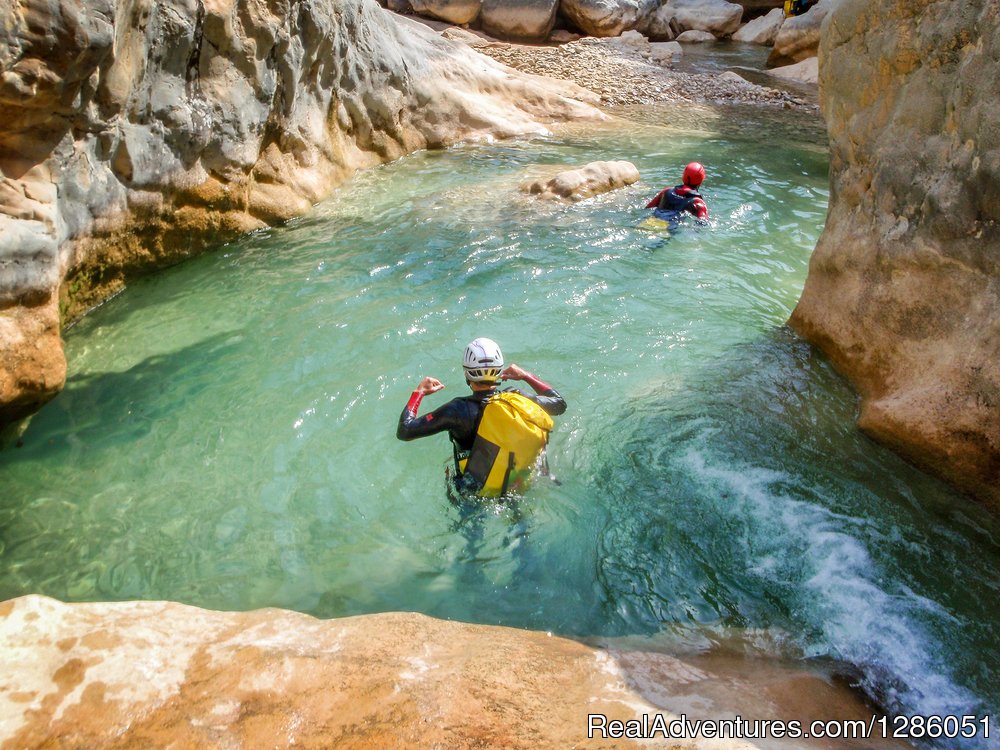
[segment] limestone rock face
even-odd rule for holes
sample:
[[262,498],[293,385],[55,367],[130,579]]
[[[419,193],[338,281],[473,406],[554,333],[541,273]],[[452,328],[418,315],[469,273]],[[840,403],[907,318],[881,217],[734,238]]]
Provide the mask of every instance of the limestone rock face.
[[303,213],[354,171],[426,147],[440,147],[460,140],[543,132],[548,121],[603,116],[579,97],[597,100],[582,89],[517,73],[367,0],[214,0],[208,4],[189,0],[66,0],[60,3],[14,0],[0,5],[0,259],[0,426],[36,408],[61,388],[66,370],[59,335],[59,304],[64,317],[74,317],[117,290],[134,274],[182,260],[214,241]]
[[655,41],[670,41],[678,38],[680,34],[689,31],[697,31],[709,33],[713,39],[725,37],[738,30],[743,11],[740,5],[722,0],[669,0],[659,7],[641,22],[638,28]]
[[457,25],[468,24],[475,20],[479,15],[481,7],[481,0],[409,0],[412,11],[420,15],[426,16]]
[[670,42],[655,42],[650,44],[650,51],[651,59],[661,65],[669,65],[682,56],[682,46],[675,40]]
[[768,67],[778,67],[791,64],[817,55],[820,41],[821,25],[828,13],[839,5],[844,0],[821,0],[804,14],[787,18],[781,26],[774,40],[774,46],[767,60]]
[[627,161],[597,161],[576,169],[561,172],[550,179],[532,181],[521,186],[523,191],[544,198],[554,198],[578,201],[635,183],[641,178],[635,165]]
[[780,8],[775,8],[765,15],[752,20],[737,30],[732,37],[733,41],[766,45],[772,45],[785,20],[784,11]]
[[696,44],[713,42],[717,39],[711,32],[696,30],[690,30],[682,33],[677,37],[676,42],[683,44]]
[[561,13],[587,35],[598,37],[615,37],[628,30],[636,29],[654,10],[658,4],[658,0],[561,0],[560,7]]
[[673,41],[683,30],[677,20],[674,9],[668,5],[662,5],[651,14],[641,21],[637,29],[651,40],[664,43]]
[[818,59],[814,57],[808,58],[797,63],[772,69],[767,72],[771,75],[787,80],[811,84],[818,84]]
[[743,12],[742,6],[723,0],[668,0],[664,7],[670,9],[682,29],[708,32],[717,38],[731,35],[738,30]]
[[831,203],[825,229],[813,255],[803,295],[789,322],[796,330],[823,349],[862,394],[859,426],[905,456],[1000,509],[1000,108],[1000,12],[995,0],[968,0],[960,4],[915,0],[846,0],[827,18],[820,53],[820,90],[831,139]]
[[559,4],[558,0],[482,0],[482,8],[480,20],[483,30],[487,33],[502,39],[508,39],[530,41],[545,41],[553,28]]
[[[531,750],[542,748],[714,748],[718,750],[753,750],[747,742],[692,742],[587,738],[588,713],[626,721],[658,710],[627,685],[627,677],[611,655],[568,640],[533,632],[441,621],[415,614],[393,613],[324,621],[279,609],[239,613],[212,612],[174,603],[139,602],[68,605],[33,595],[0,604],[0,638],[5,666],[0,681],[0,737],[5,747],[116,748],[397,748],[404,750],[432,747]],[[632,668],[653,675],[670,668],[670,657],[653,658]]]

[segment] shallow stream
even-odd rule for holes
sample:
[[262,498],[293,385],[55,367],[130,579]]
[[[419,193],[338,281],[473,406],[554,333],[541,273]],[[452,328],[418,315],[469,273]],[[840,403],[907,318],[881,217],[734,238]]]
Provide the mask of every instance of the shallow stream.
[[[972,504],[857,433],[855,395],[820,356],[782,327],[802,290],[809,256],[824,223],[828,193],[826,137],[816,115],[741,109],[659,109],[634,111],[624,123],[566,129],[547,137],[417,154],[359,175],[305,218],[242,240],[140,282],[89,315],[66,335],[70,374],[66,390],[31,421],[20,446],[0,453],[0,599],[39,592],[65,600],[169,599],[222,610],[280,606],[327,617],[396,610],[580,636],[665,635],[692,643],[739,636],[780,657],[828,658],[847,665],[867,694],[895,713],[996,715],[1000,706],[1000,525]],[[423,403],[426,410],[466,391],[460,370],[462,347],[477,335],[497,339],[508,358],[555,385],[570,404],[552,437],[548,461],[559,482],[539,480],[519,504],[463,509],[447,502],[443,472],[451,451],[445,436],[404,444],[394,438],[398,415],[421,375],[438,376],[448,387]],[[536,202],[517,191],[527,177],[599,159],[629,159],[644,177],[631,187],[574,205]],[[711,227],[683,226],[671,237],[641,228],[647,198],[677,178],[692,157],[706,163]],[[999,747],[995,738],[961,747]]]

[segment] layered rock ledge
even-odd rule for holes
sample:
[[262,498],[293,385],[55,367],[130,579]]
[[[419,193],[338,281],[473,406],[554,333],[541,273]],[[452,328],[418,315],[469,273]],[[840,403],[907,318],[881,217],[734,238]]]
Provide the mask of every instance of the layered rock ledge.
[[659,741],[639,743],[628,739],[587,739],[587,715],[596,713],[625,721],[658,710],[628,685],[625,673],[610,654],[542,633],[448,622],[414,614],[392,613],[325,621],[281,610],[221,614],[174,603],[140,602],[68,605],[33,595],[0,604],[0,638],[6,666],[0,680],[0,741],[4,750],[51,746],[54,741],[61,748],[261,748],[265,747],[348,748],[496,748],[534,750],[541,748],[713,748],[717,750],[752,750],[743,741]]
[[819,52],[822,104],[831,139],[831,200],[827,223],[811,261],[805,289],[789,323],[822,349],[862,394],[859,424],[866,432],[1000,511],[1000,108],[1000,8],[994,0],[954,3],[929,0],[845,0],[828,15]]
[[[339,748],[558,750],[575,748],[754,750],[748,741],[712,738],[639,740],[588,735],[588,715],[600,714],[609,721],[697,719],[870,720],[871,709],[828,675],[807,665],[746,658],[744,642],[720,651],[678,658],[653,648],[649,640],[635,637],[600,649],[545,633],[444,621],[413,613],[390,613],[325,620],[279,609],[220,613],[175,603],[141,602],[66,604],[38,595],[0,602],[0,641],[5,669],[0,674],[0,749],[58,747],[64,750],[178,748]],[[769,744],[803,750],[855,750],[856,740],[799,740]],[[872,739],[865,746],[875,750],[906,747],[895,742]]]
[[4,38],[0,45],[0,426],[34,411],[61,388],[66,377],[59,318],[72,318],[117,291],[130,276],[181,260],[222,239],[303,213],[354,171],[428,146],[545,131],[545,123],[601,117],[594,94],[572,84],[520,74],[364,0],[320,0],[305,4],[282,0],[172,0],[151,4],[138,0],[73,0],[55,5],[20,0],[0,6]]

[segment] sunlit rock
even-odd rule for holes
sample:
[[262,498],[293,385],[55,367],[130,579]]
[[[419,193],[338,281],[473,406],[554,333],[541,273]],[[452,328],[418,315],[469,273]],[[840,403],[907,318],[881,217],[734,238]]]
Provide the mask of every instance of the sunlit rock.
[[650,44],[650,52],[652,60],[662,65],[670,65],[682,56],[682,45],[674,40],[673,42],[655,42]]
[[740,5],[722,0],[668,0],[647,15],[637,28],[651,39],[658,41],[669,41],[675,39],[680,33],[693,30],[706,32],[717,38],[729,36],[739,28],[743,10]]
[[561,172],[550,179],[541,179],[526,183],[520,188],[525,192],[544,198],[578,201],[635,183],[641,178],[635,165],[627,161],[597,161],[578,168]]
[[676,41],[681,44],[696,44],[714,42],[717,38],[712,34],[705,31],[693,30],[683,32],[677,37]]
[[[629,686],[625,674],[607,653],[544,633],[443,621],[412,613],[392,613],[324,621],[280,609],[238,613],[213,612],[174,603],[142,602],[68,605],[33,595],[0,604],[0,644],[5,658],[0,694],[0,738],[11,748],[59,746],[65,750],[105,747],[252,748],[292,747],[425,748],[602,748],[677,747],[663,740],[651,745],[624,739],[586,739],[589,713],[625,721],[658,710]],[[734,742],[713,747],[750,750],[749,743]]]
[[560,12],[587,35],[599,37],[617,37],[624,31],[635,29],[654,11],[658,4],[658,0],[560,0]]
[[767,72],[771,75],[787,80],[815,85],[818,84],[818,59],[814,57],[806,59],[794,64],[771,69]]
[[843,2],[843,0],[821,0],[804,14],[785,19],[774,39],[774,45],[767,61],[768,67],[778,67],[792,64],[817,55],[821,34],[822,22],[830,12]]
[[717,38],[730,35],[739,28],[743,10],[740,5],[724,0],[667,0],[666,6],[672,9],[676,18],[682,29],[708,32]]
[[481,0],[409,0],[412,11],[420,15],[426,16],[457,25],[468,24],[475,20],[479,15],[481,7]]
[[[326,620],[278,609],[243,612],[215,612],[168,602],[64,604],[44,597],[28,596],[0,603],[0,644],[5,662],[0,681],[0,741],[9,748],[57,747],[66,750],[102,748],[365,748],[481,750],[537,750],[545,748],[680,750],[755,750],[750,742],[732,739],[666,738],[663,730],[648,740],[629,739],[644,720],[649,728],[681,719],[716,719],[738,715],[790,722],[819,716],[829,720],[870,720],[872,710],[823,672],[800,660],[787,663],[745,657],[746,644],[738,640],[718,651],[678,658],[663,652],[655,638],[616,639],[596,648],[545,633],[438,620],[415,613],[390,613]],[[615,721],[636,721],[627,736],[588,736],[588,729]],[[894,745],[872,738],[864,747],[885,750]],[[831,747],[799,740],[795,746],[807,750]]]
[[780,8],[775,8],[765,15],[752,20],[738,29],[732,36],[733,41],[766,45],[773,45],[776,38],[785,20],[784,11]]
[[862,394],[859,425],[874,437],[1000,510],[1000,107],[1000,20],[994,0],[939,3],[904,0],[846,0],[827,17],[819,57],[822,104],[831,138],[831,202],[826,226],[812,258],[804,293],[789,322],[796,330],[823,349]]
[[0,5],[0,24],[5,32],[0,58],[0,427],[36,408],[62,388],[66,367],[59,337],[57,305],[71,319],[118,290],[130,276],[185,259],[213,242],[303,213],[357,169],[383,162],[420,148],[545,131],[547,122],[603,116],[591,106],[597,97],[574,85],[517,73],[419,25],[362,0],[319,0],[305,4],[284,0],[221,0],[212,3],[75,0],[52,4],[18,1]]
[[559,5],[558,0],[482,0],[482,8],[480,19],[483,30],[497,38],[530,41],[542,41],[547,39],[553,27]]

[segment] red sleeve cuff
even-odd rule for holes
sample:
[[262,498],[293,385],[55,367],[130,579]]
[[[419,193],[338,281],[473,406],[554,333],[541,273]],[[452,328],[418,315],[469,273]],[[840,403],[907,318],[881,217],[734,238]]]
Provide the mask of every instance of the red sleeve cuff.
[[423,395],[420,391],[414,391],[406,405],[406,409],[414,418],[417,414]]
[[551,386],[531,374],[526,374],[524,379],[537,393],[541,393],[545,391],[551,390]]

